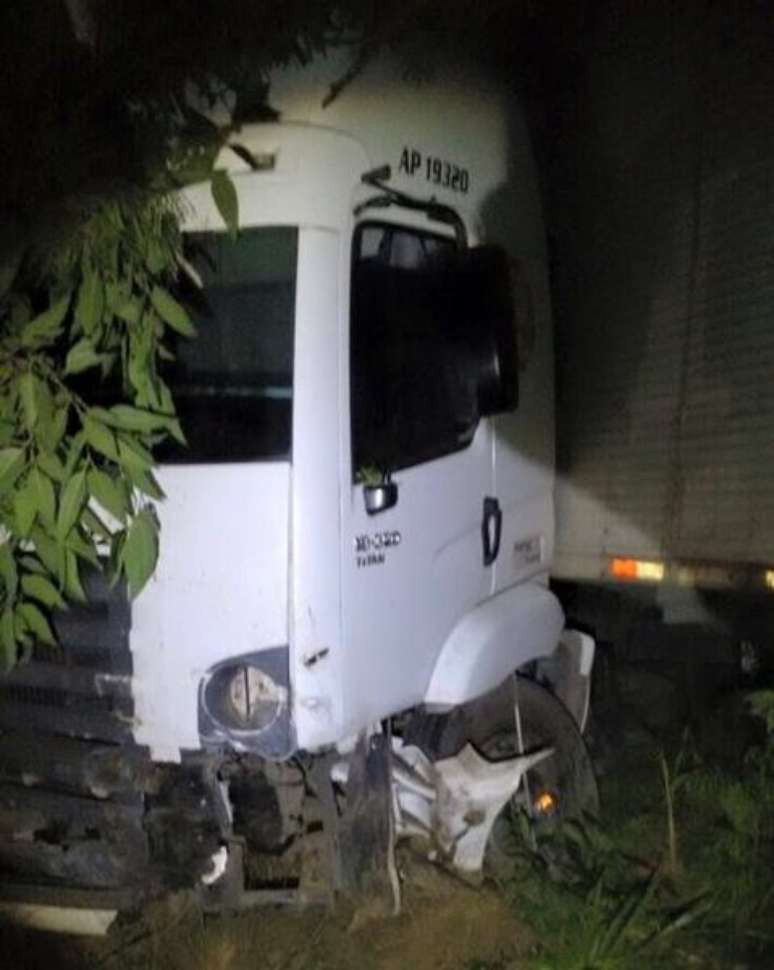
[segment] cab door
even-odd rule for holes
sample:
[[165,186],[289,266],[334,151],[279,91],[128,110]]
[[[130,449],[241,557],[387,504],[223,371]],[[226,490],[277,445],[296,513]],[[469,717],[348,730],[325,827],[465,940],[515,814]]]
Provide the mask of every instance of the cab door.
[[[349,412],[342,439],[349,444],[349,462],[342,485],[342,570],[343,612],[342,703],[343,727],[352,731],[421,702],[441,646],[458,620],[493,590],[493,565],[486,561],[493,483],[493,433],[490,419],[478,418],[473,362],[466,358],[464,337],[456,328],[439,266],[454,241],[437,233],[371,220],[357,225],[353,240],[349,347],[350,369]],[[375,492],[380,509],[368,508],[369,484],[390,477],[390,487]]]

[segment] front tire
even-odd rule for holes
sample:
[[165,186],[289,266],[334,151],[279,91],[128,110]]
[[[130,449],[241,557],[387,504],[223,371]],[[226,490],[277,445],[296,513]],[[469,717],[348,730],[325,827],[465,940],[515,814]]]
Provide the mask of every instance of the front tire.
[[[505,878],[511,873],[523,840],[518,833],[519,823],[527,819],[532,844],[548,859],[557,853],[550,836],[564,821],[580,821],[599,814],[599,796],[590,756],[577,724],[565,706],[550,690],[527,678],[516,675],[488,694],[457,709],[454,715],[444,718],[441,729],[432,733],[434,743],[424,746],[427,754],[434,759],[452,756],[470,742],[487,760],[498,761],[548,748],[554,749],[552,754],[527,772],[519,790],[505,807],[493,827],[487,849],[487,866],[496,877]],[[519,739],[514,710],[517,702],[522,733]]]
[[511,872],[520,841],[517,829],[520,814],[528,824],[533,845],[549,857],[556,852],[549,836],[565,821],[581,821],[599,814],[599,796],[590,756],[575,720],[561,702],[547,689],[529,679],[517,676],[507,695],[516,699],[521,725],[521,740],[515,724],[514,712],[498,690],[477,704],[472,723],[470,741],[489,759],[498,760],[547,748],[553,748],[552,754],[527,772],[518,792],[506,806],[493,827],[487,851],[487,865],[496,876],[504,877]]

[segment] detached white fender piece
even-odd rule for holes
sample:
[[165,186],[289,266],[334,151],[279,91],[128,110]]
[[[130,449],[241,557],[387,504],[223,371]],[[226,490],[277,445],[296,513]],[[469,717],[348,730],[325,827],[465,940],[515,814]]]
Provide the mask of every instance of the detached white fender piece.
[[539,669],[549,682],[554,693],[562,702],[574,719],[581,734],[585,731],[590,706],[591,678],[596,644],[592,636],[579,630],[565,629],[561,635],[559,644],[554,653],[539,664]]
[[424,700],[427,707],[444,709],[464,703],[493,689],[515,670],[528,661],[548,656],[556,649],[564,624],[564,614],[556,597],[543,585],[537,582],[527,582],[508,589],[475,607],[458,622],[447,639],[438,657]]

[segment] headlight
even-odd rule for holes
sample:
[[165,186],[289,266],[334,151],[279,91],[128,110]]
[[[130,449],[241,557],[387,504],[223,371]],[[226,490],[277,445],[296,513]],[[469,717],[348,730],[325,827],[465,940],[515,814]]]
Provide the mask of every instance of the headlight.
[[287,703],[287,690],[279,685],[267,674],[253,666],[245,664],[238,667],[228,674],[229,679],[226,689],[228,710],[232,717],[234,727],[244,730],[263,730],[269,727],[276,719],[282,706]]
[[285,647],[268,649],[222,661],[202,678],[199,689],[199,735],[204,747],[224,745],[238,751],[250,751],[278,758],[287,757],[291,752],[295,741],[291,715],[288,670],[288,651]]

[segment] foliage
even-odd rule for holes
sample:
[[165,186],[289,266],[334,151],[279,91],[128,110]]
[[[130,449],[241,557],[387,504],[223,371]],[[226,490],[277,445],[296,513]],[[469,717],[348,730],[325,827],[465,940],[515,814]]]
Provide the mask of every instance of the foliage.
[[82,571],[109,556],[115,576],[124,575],[133,595],[141,589],[155,567],[158,545],[157,520],[150,500],[163,497],[153,474],[152,448],[168,435],[185,442],[169,389],[159,375],[159,360],[169,352],[166,342],[173,332],[189,336],[194,332],[188,314],[168,290],[175,273],[179,236],[174,205],[162,196],[145,195],[96,200],[63,245],[27,253],[25,263],[5,270],[6,289],[0,296],[0,502],[2,601],[0,632],[5,667],[15,663],[18,648],[28,648],[36,641],[51,645],[55,641],[46,611],[65,606],[65,599],[83,600]]
[[83,569],[109,569],[114,580],[124,579],[133,597],[145,586],[157,563],[159,522],[152,502],[164,497],[153,473],[155,448],[169,437],[186,444],[171,392],[162,376],[163,361],[173,359],[173,341],[195,337],[195,328],[186,309],[173,292],[180,265],[180,213],[175,191],[189,182],[210,179],[214,199],[228,228],[235,233],[238,216],[235,189],[225,172],[213,167],[230,129],[220,128],[185,101],[152,98],[124,106],[126,130],[143,133],[144,147],[131,172],[65,198],[44,210],[49,220],[40,232],[27,220],[12,245],[6,238],[0,265],[0,668],[8,669],[36,643],[53,647],[56,638],[49,613],[84,598]]
[[695,885],[704,885],[713,895],[713,905],[707,928],[720,940],[735,947],[774,946],[774,934],[770,929],[774,908],[774,893],[771,886],[771,869],[774,862],[774,719],[774,690],[759,690],[747,696],[752,713],[766,723],[767,734],[764,743],[750,748],[736,772],[706,764],[685,777],[684,796],[690,827],[686,821],[687,836],[693,835],[691,849],[691,870],[687,875]]
[[771,690],[748,695],[749,707],[769,726],[765,743],[750,750],[735,771],[699,758],[688,732],[684,732],[674,753],[628,751],[634,785],[625,777],[606,779],[608,812],[603,828],[593,824],[568,823],[548,838],[556,843],[549,854],[522,836],[519,868],[508,888],[520,913],[526,917],[542,944],[529,965],[535,970],[617,970],[628,967],[684,965],[721,966],[730,956],[736,964],[742,955],[755,959],[773,948],[774,895],[770,875],[774,857],[774,727],[769,719],[774,701]]
[[384,480],[384,475],[381,469],[374,465],[368,465],[358,469],[356,477],[356,481],[361,484],[374,486],[381,484]]
[[646,868],[623,852],[619,844],[596,823],[589,820],[583,823],[568,822],[546,838],[557,843],[550,854],[553,860],[563,860],[560,868],[553,863],[548,871],[540,845],[537,852],[525,845],[518,872],[510,887],[514,903],[536,931],[541,944],[529,965],[536,970],[621,970],[644,965],[657,966],[668,941],[702,914],[707,904],[703,897],[675,901],[669,894],[660,867]]

